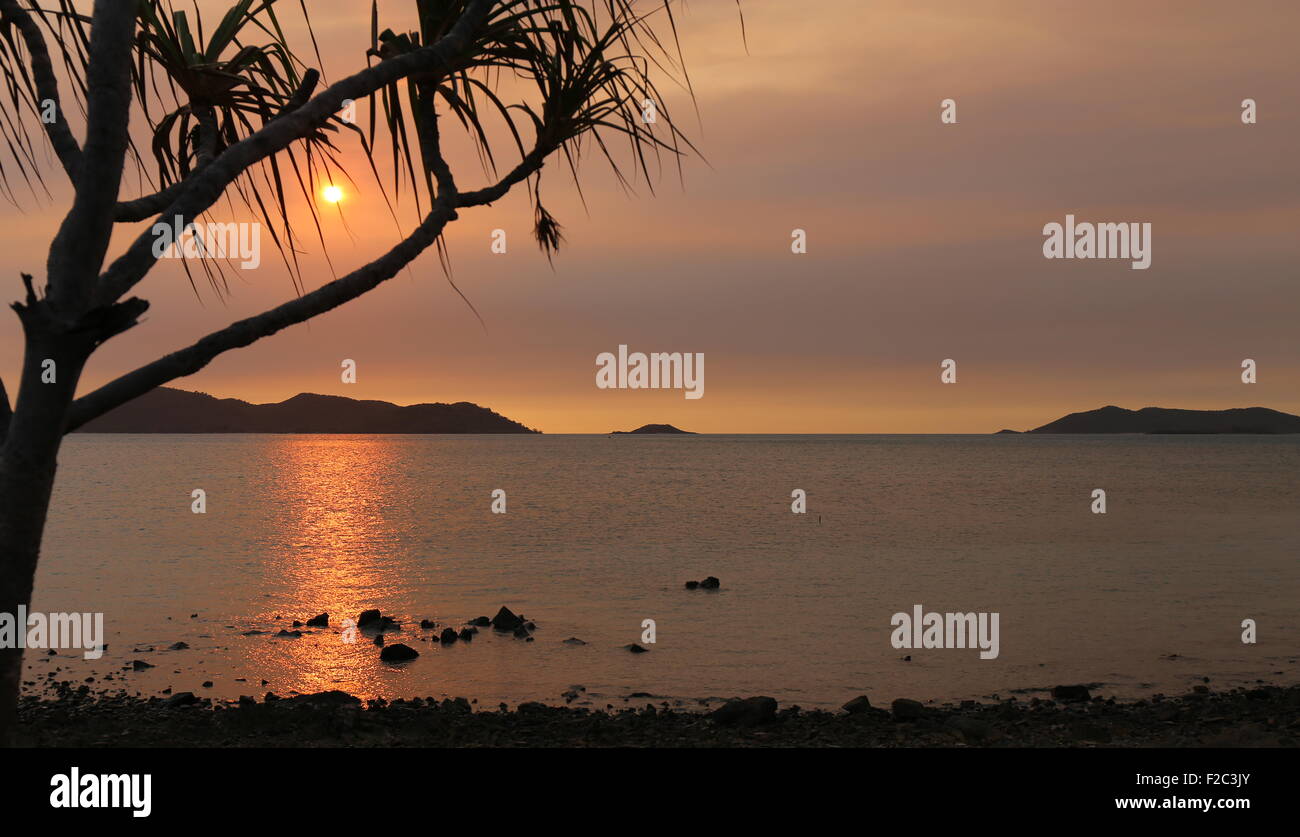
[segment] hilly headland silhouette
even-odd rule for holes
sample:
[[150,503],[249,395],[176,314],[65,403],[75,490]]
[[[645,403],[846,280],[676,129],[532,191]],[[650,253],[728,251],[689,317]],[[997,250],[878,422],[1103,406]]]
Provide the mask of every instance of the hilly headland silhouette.
[[102,433],[247,433],[338,434],[459,434],[540,433],[487,408],[469,402],[422,404],[399,406],[390,402],[305,393],[274,404],[254,404],[234,398],[219,399],[208,394],[160,387],[101,416],[80,428],[77,432]]
[[[1073,413],[1026,432],[1048,434],[1277,434],[1300,433],[1300,417],[1264,407],[1254,407],[1219,410],[1197,410],[1148,407],[1137,410],[1130,410],[1112,405],[1089,411]],[[1001,433],[1017,433],[1011,429]]]

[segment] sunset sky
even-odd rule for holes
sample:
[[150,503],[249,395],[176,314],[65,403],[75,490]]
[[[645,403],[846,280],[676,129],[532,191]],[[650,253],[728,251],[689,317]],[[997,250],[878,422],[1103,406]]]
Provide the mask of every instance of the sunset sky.
[[[748,50],[732,0],[696,0],[677,19],[701,117],[678,89],[667,106],[707,159],[686,160],[683,186],[670,166],[653,186],[625,195],[596,155],[582,169],[585,209],[561,161],[551,163],[542,180],[543,201],[564,226],[565,245],[551,266],[530,238],[531,209],[522,189],[491,207],[466,210],[446,233],[456,282],[486,320],[486,331],[447,283],[431,250],[412,269],[338,311],[229,354],[173,386],[261,403],[306,391],[408,403],[474,401],[546,433],[603,432],[657,422],[717,433],[978,433],[1034,427],[1069,412],[1104,406],[1210,408],[1259,405],[1300,413],[1300,98],[1300,7],[1293,2],[972,2],[743,0]],[[267,239],[260,269],[241,272],[225,298],[202,286],[197,297],[177,264],[160,264],[136,291],[153,303],[143,323],[98,351],[83,377],[83,392],[206,333],[292,297],[291,280]],[[356,184],[342,183],[344,223],[322,202],[331,257],[340,276],[395,244],[394,224],[354,145],[346,144]],[[1151,222],[1154,252],[1149,270],[1131,270],[1128,261],[1048,261],[1042,256],[1043,226],[1069,214],[1082,221]],[[595,357],[621,344],[635,351],[704,352],[705,396],[687,401],[681,391],[599,390]],[[20,270],[40,276],[70,190],[60,187],[53,197],[0,208],[0,270],[17,300]],[[369,3],[313,0],[310,5],[330,81],[363,67],[369,39]],[[22,346],[17,319],[7,313],[0,329],[0,373],[14,392]],[[305,215],[303,256],[309,288],[332,278]],[[487,184],[469,145],[459,142],[451,162],[463,191]],[[411,28],[414,2],[380,0],[381,26]],[[940,101],[956,99],[958,124],[940,124]],[[1258,384],[1240,382],[1242,359],[1258,361]],[[1258,125],[1242,124],[1240,102],[1258,101]],[[808,254],[789,252],[795,228],[808,230]],[[940,361],[958,363],[957,384],[940,384]],[[341,383],[340,362],[356,360],[358,383]],[[508,253],[489,252],[496,227],[507,231]],[[415,214],[407,193],[398,212],[408,230]],[[117,251],[144,227],[120,228]],[[227,3],[198,4],[214,22]],[[210,220],[243,220],[221,204]],[[63,174],[51,164],[45,179],[59,184]],[[304,36],[299,54],[315,60]]]

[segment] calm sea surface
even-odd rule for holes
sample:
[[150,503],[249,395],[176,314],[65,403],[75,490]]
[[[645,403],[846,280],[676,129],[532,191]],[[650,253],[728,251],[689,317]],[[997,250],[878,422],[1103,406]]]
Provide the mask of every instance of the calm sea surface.
[[[572,685],[586,689],[574,706],[621,706],[633,691],[693,707],[701,699],[765,693],[807,707],[836,707],[852,696],[955,700],[1084,681],[1119,696],[1182,692],[1209,676],[1213,686],[1300,682],[1300,439],[1295,437],[859,436],[75,436],[65,442],[33,609],[104,612],[110,651],[98,662],[28,652],[31,677],[115,674],[108,684],[148,695],[169,688],[218,697],[342,689],[363,697],[466,696],[487,707],[533,699],[558,704]],[[1000,657],[981,661],[977,650],[891,648],[891,615],[917,604],[932,610],[1000,613]],[[422,617],[457,627],[504,604],[537,622],[534,643],[485,630],[472,642],[439,647],[417,626]],[[404,630],[388,639],[417,647],[421,658],[400,666],[381,663],[369,637],[344,643],[338,623],[370,607],[399,618]],[[274,639],[276,630],[325,611],[332,626],[294,639]],[[657,640],[649,654],[628,654],[646,619],[656,620]],[[722,579],[717,592],[684,591],[683,582],[711,575]],[[1241,643],[1241,621],[1257,621],[1259,644]],[[791,491],[807,491],[808,514],[791,513]],[[507,492],[508,514],[491,514],[491,492]],[[1095,488],[1107,491],[1107,514],[1090,513]],[[191,513],[191,491],[206,491],[207,514]],[[120,671],[136,658],[157,666],[141,673]]]

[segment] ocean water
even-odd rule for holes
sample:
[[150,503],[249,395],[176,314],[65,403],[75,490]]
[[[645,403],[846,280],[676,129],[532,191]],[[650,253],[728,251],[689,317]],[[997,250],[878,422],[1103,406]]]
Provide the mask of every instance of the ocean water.
[[[486,707],[532,700],[563,704],[563,692],[581,685],[577,706],[638,705],[651,701],[693,707],[703,700],[762,693],[807,707],[834,707],[861,693],[881,704],[899,696],[942,701],[1033,692],[1060,683],[1097,683],[1103,695],[1180,694],[1210,676],[1211,687],[1300,681],[1300,440],[1294,437],[990,436],[179,436],[73,435],[65,442],[33,608],[42,611],[104,612],[109,650],[100,661],[28,652],[29,679],[115,675],[100,684],[149,695],[170,687],[217,698],[341,689],[363,697],[466,696]],[[895,649],[890,618],[919,604],[927,611],[999,613],[999,656],[982,660],[977,649]],[[533,643],[484,629],[473,641],[439,646],[417,627],[422,617],[457,627],[504,604],[537,622]],[[388,637],[419,649],[420,659],[401,665],[382,663],[368,635],[348,644],[339,623],[370,607],[399,618],[404,630]],[[274,632],[327,611],[332,627],[285,640]],[[657,639],[648,654],[630,654],[649,618]],[[719,591],[687,591],[683,583],[710,575],[721,578]],[[1257,621],[1258,643],[1241,642],[1243,619]],[[493,490],[506,491],[507,514],[490,513]],[[790,511],[794,489],[807,491],[807,514]],[[1092,514],[1092,491],[1107,491],[1107,513]],[[206,514],[190,511],[195,488],[206,491]],[[140,673],[121,671],[137,658],[156,666]]]

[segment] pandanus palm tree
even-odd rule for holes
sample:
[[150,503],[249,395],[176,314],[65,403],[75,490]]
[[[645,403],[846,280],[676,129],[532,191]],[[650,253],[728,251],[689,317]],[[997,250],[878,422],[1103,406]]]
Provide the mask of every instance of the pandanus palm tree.
[[[42,8],[38,0],[0,0],[0,71],[12,107],[0,114],[0,196],[14,204],[47,198],[41,141],[47,142],[73,189],[72,203],[49,249],[42,279],[39,264],[22,275],[22,298],[13,305],[25,339],[21,378],[13,407],[0,381],[0,614],[30,603],[62,436],[160,385],[197,372],[216,357],[344,304],[378,287],[440,242],[447,224],[523,185],[534,204],[537,242],[550,257],[561,243],[560,225],[542,205],[540,184],[544,163],[558,153],[576,178],[584,151],[594,146],[622,179],[650,177],[662,160],[677,161],[690,148],[664,107],[652,77],[685,81],[671,0],[415,0],[420,29],[400,34],[381,28],[376,4],[370,10],[370,44],[358,44],[358,72],[329,85],[291,49],[273,0],[239,0],[208,33],[199,13],[174,10],[171,0],[95,0],[89,15],[77,0]],[[293,299],[255,316],[239,320],[88,392],[77,392],[83,366],[101,344],[134,328],[149,303],[133,294],[157,262],[153,221],[193,223],[231,193],[263,219],[297,285]],[[394,177],[384,192],[414,192],[417,222],[372,261],[309,290],[296,270],[297,224],[287,196],[293,183],[309,200],[324,172],[342,168],[337,153],[341,137],[357,143],[374,179],[381,180],[373,151],[382,130]],[[0,738],[8,740],[15,722],[23,652],[0,647]],[[486,182],[467,189],[443,149],[448,124],[471,135]],[[151,134],[147,152],[138,147],[127,126],[132,112],[144,115]],[[107,258],[115,230],[144,222],[117,257]],[[142,194],[127,197],[124,174],[135,167]],[[357,103],[368,103],[368,128],[345,114]],[[217,292],[227,292],[220,274],[207,273]],[[491,136],[508,135],[508,149],[495,146]]]

